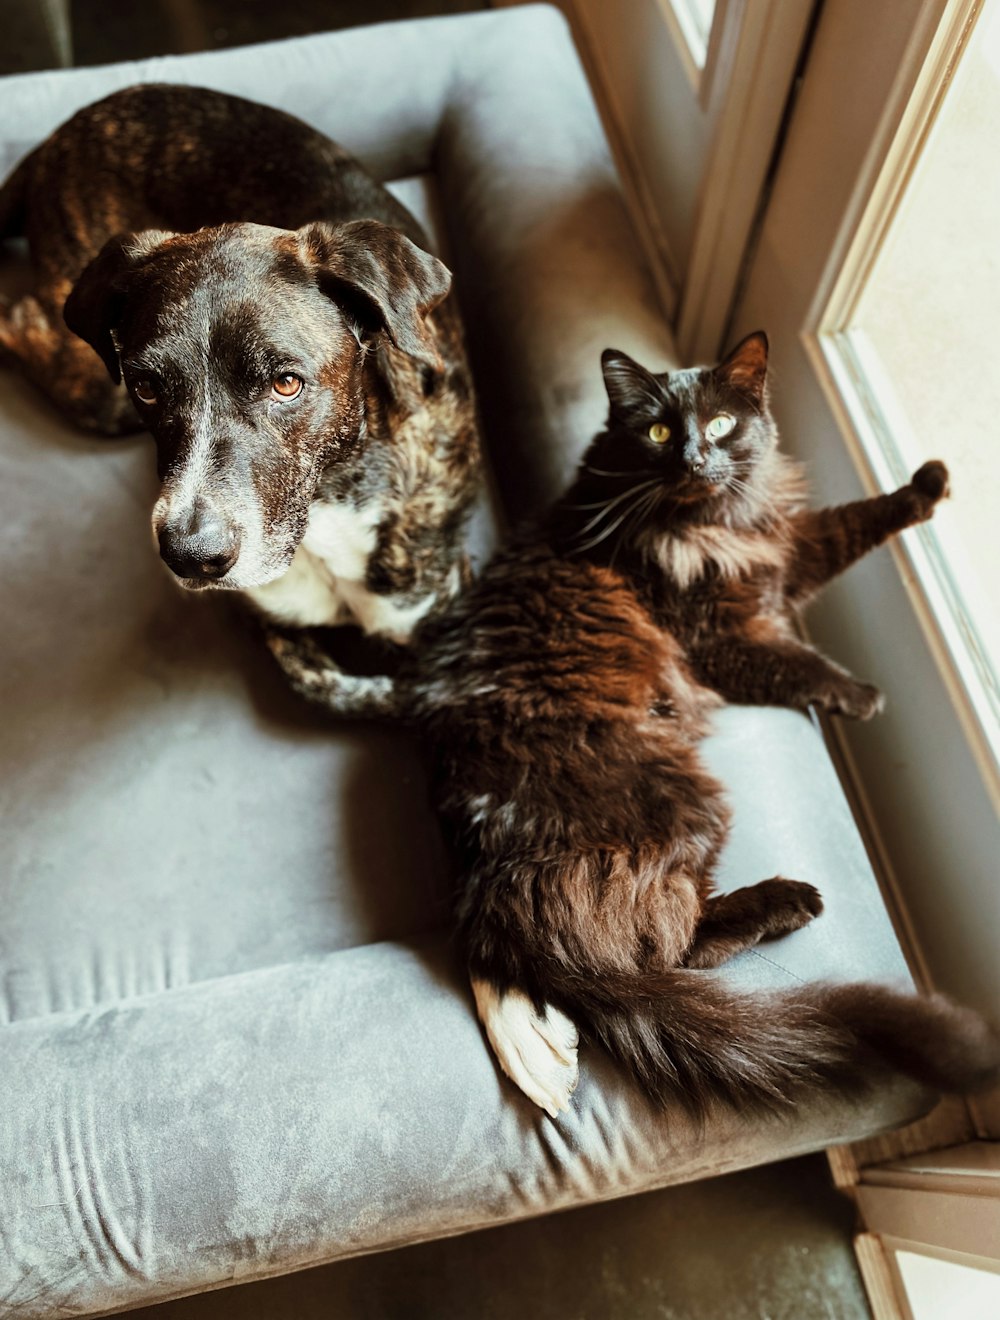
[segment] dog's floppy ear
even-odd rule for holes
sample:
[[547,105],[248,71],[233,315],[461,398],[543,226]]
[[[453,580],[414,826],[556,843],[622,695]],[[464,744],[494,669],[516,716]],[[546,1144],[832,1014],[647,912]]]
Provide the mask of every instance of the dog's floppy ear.
[[107,241],[99,253],[84,269],[66,300],[63,311],[64,321],[70,330],[89,344],[103,360],[114,383],[121,383],[121,371],[113,335],[122,318],[131,275],[154,248],[171,235],[163,231],[151,230],[138,233],[118,234]]
[[352,311],[359,315],[367,330],[384,330],[393,346],[438,371],[443,364],[424,317],[445,298],[451,286],[451,274],[444,264],[397,231],[375,220],[360,220],[337,225],[317,221],[298,231],[309,261],[315,266],[321,287],[330,297],[343,302],[345,292]]

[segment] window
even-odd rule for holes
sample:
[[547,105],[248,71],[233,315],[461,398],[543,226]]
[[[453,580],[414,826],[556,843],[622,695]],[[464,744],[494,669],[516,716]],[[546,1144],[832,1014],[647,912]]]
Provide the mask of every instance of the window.
[[924,93],[918,87],[910,116],[887,163],[820,329],[820,340],[875,479],[887,490],[901,483],[925,459],[938,456],[949,464],[957,499],[944,506],[911,544],[913,566],[952,665],[967,694],[987,747],[1000,762],[1000,612],[996,609],[997,514],[1000,509],[1000,387],[996,342],[1000,295],[1000,173],[989,163],[996,159],[996,127],[1000,122],[1000,6],[987,4],[974,24],[961,26],[957,41],[930,65]]
[[703,68],[706,62],[709,39],[716,4],[716,0],[664,0],[665,4],[671,9],[683,36],[694,64],[699,69]]

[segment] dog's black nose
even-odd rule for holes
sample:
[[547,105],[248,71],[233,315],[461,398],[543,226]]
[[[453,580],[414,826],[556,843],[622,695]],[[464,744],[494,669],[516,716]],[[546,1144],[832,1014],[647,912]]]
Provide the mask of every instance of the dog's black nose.
[[158,538],[161,557],[177,576],[188,579],[218,579],[223,577],[237,561],[240,551],[240,535],[236,528],[217,514],[215,510],[203,500],[196,500],[192,506],[177,517],[173,517],[159,529]]

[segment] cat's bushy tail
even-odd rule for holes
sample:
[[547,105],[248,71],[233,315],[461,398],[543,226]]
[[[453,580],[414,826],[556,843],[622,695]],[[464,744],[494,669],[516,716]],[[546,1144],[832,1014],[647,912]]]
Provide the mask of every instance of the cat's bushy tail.
[[737,992],[704,971],[676,968],[652,975],[612,973],[576,975],[564,968],[553,977],[551,1000],[631,1073],[647,1093],[659,1102],[678,1101],[700,1118],[717,1102],[747,1111],[787,1111],[812,1093],[861,1091],[870,1086],[880,1066],[900,1071],[942,1092],[967,1092],[1000,1080],[1000,1036],[980,1015],[941,996],[908,995],[877,984],[816,984],[785,992],[757,995]]

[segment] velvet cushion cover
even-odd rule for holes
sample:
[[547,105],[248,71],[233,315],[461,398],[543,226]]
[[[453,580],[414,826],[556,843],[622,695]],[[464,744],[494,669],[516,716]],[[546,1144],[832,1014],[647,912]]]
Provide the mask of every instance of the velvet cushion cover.
[[[155,556],[147,525],[155,484],[149,440],[92,441],[63,424],[18,378],[5,371],[0,402],[3,831],[0,837],[0,1315],[30,1320],[108,1311],[736,1168],[869,1134],[915,1116],[927,1098],[902,1080],[853,1105],[834,1097],[779,1124],[721,1115],[698,1133],[678,1111],[657,1115],[596,1051],[587,1050],[571,1113],[552,1123],[497,1073],[443,931],[447,860],[425,801],[418,752],[401,733],[334,726],[292,699],[231,601],[182,597]],[[0,163],[5,169],[81,105],[138,80],[182,81],[224,89],[290,110],[347,144],[382,178],[430,177],[467,324],[492,466],[505,513],[515,518],[552,495],[604,414],[598,353],[611,343],[660,368],[674,360],[590,96],[562,19],[539,6],[365,29],[219,53],[4,79],[0,86]],[[906,971],[860,839],[817,729],[790,711],[732,708],[721,713],[707,756],[730,790],[736,826],[721,869],[727,889],[781,872],[819,885],[828,911],[808,929],[742,957],[718,975],[762,988],[818,977],[906,980]]]

